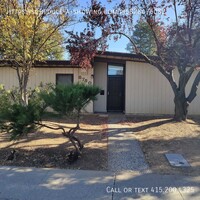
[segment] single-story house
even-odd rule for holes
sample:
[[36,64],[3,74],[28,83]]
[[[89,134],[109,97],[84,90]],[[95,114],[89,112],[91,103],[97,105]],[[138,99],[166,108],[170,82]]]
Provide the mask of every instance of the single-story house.
[[[69,61],[47,61],[39,64],[31,71],[29,83],[29,87],[37,86],[41,83],[66,83],[84,82],[88,84],[100,86],[101,92],[98,96],[96,101],[90,104],[87,108],[87,112],[100,112],[104,113],[109,112],[123,112],[127,114],[157,115],[172,114],[174,113],[173,92],[166,78],[153,66],[145,62],[145,60],[140,56],[128,53],[106,52],[95,57],[92,69],[86,70],[76,66],[72,66]],[[0,84],[4,84],[7,90],[8,89],[18,85],[17,75],[15,70],[7,66],[3,65],[0,68]],[[189,114],[194,115],[200,115],[200,92],[199,90],[197,96],[189,108]],[[197,73],[195,72],[188,83],[186,92],[188,92]],[[175,78],[177,77],[178,73],[175,69]]]

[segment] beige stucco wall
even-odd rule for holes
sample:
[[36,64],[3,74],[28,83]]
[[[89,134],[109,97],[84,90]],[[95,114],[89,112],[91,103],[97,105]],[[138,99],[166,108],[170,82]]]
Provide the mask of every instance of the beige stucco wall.
[[[154,67],[148,64],[136,62],[132,62],[126,61],[126,83],[125,112],[128,114],[151,114],[155,115],[162,114],[174,114],[173,92],[168,82],[164,76]],[[198,115],[200,114],[200,91],[198,91],[198,95],[189,108],[189,114]],[[196,71],[191,78],[188,84],[186,93],[188,93],[190,87],[191,88],[192,81],[197,73]],[[177,82],[177,71],[175,71],[175,77]]]
[[103,91],[104,89],[104,95],[100,95],[100,93],[97,97],[97,101],[94,102],[94,111],[97,112],[107,112],[107,79],[107,63],[103,62],[98,62],[94,64],[94,85],[99,86]]
[[[34,87],[39,85],[41,82],[45,84],[46,83],[51,83],[55,84],[56,82],[56,74],[74,74],[74,83],[80,82],[84,82],[88,84],[93,84],[93,77],[90,75],[93,74],[93,69],[86,70],[78,68],[60,68],[54,67],[56,68],[36,68],[32,69],[30,76],[29,82],[28,83],[28,87],[34,88]],[[0,67],[0,84],[4,85],[6,89],[10,89],[14,86],[18,86],[18,81],[16,72],[14,69],[7,67]],[[91,103],[86,107],[86,112],[93,112],[93,103]]]

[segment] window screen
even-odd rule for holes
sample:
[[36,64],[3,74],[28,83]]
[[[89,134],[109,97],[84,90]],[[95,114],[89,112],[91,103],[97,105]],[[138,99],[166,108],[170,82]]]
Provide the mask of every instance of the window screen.
[[66,85],[73,84],[73,74],[56,74],[56,84],[58,85],[59,84]]

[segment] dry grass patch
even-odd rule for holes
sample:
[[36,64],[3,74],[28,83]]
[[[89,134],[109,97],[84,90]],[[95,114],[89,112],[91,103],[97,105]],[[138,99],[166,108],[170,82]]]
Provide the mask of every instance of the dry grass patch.
[[[200,119],[190,119],[186,122],[182,122],[178,123],[173,121],[169,118],[146,118],[138,117],[136,118],[128,118],[123,124],[130,128],[140,142],[143,151],[152,171],[156,173],[175,174],[196,175],[200,175]],[[183,155],[186,160],[190,163],[191,167],[189,168],[179,168],[170,166],[164,154],[166,153],[178,153]]]

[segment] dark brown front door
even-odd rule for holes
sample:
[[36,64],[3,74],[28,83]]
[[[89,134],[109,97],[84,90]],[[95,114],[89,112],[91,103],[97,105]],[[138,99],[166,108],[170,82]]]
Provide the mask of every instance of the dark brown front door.
[[[124,76],[123,69],[125,69],[121,66],[115,66],[111,65],[113,66],[108,66],[108,86],[107,103],[107,111],[123,111],[124,109]],[[115,69],[116,71],[116,72],[114,71]]]

